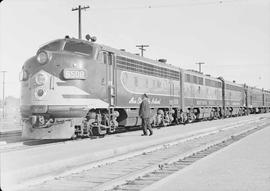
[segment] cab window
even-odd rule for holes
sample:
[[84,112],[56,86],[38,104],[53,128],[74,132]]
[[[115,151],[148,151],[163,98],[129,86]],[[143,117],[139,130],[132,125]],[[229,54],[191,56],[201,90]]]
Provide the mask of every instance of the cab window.
[[54,51],[58,51],[62,49],[63,42],[58,40],[58,41],[51,42],[41,47],[39,50],[43,50]]
[[70,41],[66,42],[66,43],[64,47],[64,50],[67,51],[81,54],[88,55],[92,55],[93,51],[93,47],[90,45],[85,43],[79,42],[75,42]]

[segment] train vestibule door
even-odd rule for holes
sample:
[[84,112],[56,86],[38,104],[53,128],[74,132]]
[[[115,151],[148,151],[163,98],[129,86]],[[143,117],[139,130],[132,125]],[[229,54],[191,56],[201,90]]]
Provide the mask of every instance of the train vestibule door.
[[106,79],[107,95],[109,106],[110,107],[114,107],[116,104],[116,79],[115,58],[115,54],[111,52],[104,52],[105,61],[106,67]]

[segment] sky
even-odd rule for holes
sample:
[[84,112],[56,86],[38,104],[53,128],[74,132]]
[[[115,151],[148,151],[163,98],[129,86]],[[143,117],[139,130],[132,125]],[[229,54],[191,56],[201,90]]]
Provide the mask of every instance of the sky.
[[[78,12],[70,11],[79,5],[91,7],[85,11],[82,11],[82,36],[89,34],[97,37],[97,42],[134,53],[139,53],[137,44],[146,44],[151,46],[144,52],[144,56],[153,59],[165,58],[171,64],[186,69],[198,69],[197,62],[203,62],[202,71],[216,77],[221,76],[227,80],[236,82],[241,84],[245,83],[249,85],[270,90],[270,0],[109,0],[4,0],[0,5],[0,70],[7,71],[6,75],[5,96],[20,97],[20,90],[19,73],[24,62],[29,58],[35,55],[38,48],[43,44],[58,38],[62,38],[66,35],[73,37],[78,37]],[[0,72],[0,94],[2,98],[2,76]]]

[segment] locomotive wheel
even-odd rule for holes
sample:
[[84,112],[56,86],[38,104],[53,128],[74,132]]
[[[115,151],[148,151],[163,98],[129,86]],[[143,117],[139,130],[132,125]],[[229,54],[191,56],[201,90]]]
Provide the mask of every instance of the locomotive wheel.
[[92,127],[92,132],[94,136],[105,136],[106,132],[107,133],[106,129],[103,130],[103,128],[102,130],[100,126],[94,126],[96,127]]
[[110,127],[112,128],[108,128],[107,131],[108,134],[111,134],[115,132],[115,127]]
[[75,134],[71,136],[73,137],[69,138],[72,140],[76,140],[77,138],[77,136]]
[[187,123],[192,123],[193,122],[192,118],[189,117],[187,120]]

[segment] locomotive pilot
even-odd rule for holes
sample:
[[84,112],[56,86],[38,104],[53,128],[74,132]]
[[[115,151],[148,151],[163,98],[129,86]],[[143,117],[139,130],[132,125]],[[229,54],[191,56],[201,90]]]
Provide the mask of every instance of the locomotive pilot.
[[142,121],[142,126],[143,132],[142,136],[146,136],[148,135],[147,130],[149,130],[149,135],[150,137],[153,133],[153,132],[150,122],[150,108],[148,98],[149,97],[145,94],[143,94],[142,97],[142,101],[140,105],[139,112],[139,116],[141,117]]

